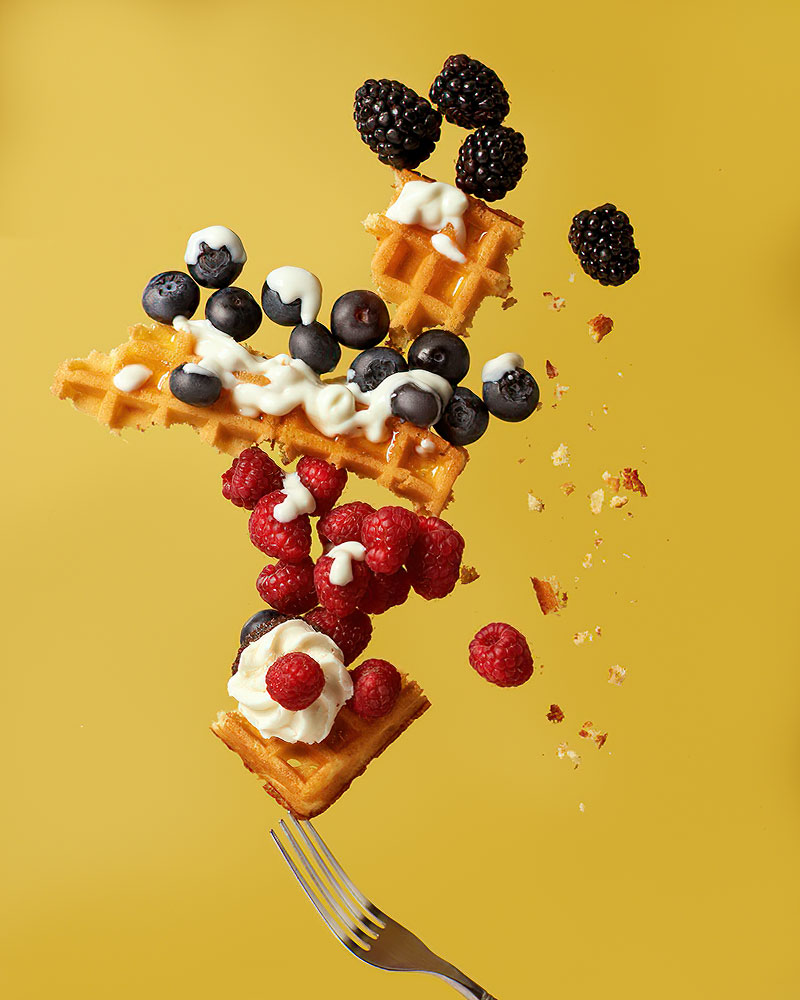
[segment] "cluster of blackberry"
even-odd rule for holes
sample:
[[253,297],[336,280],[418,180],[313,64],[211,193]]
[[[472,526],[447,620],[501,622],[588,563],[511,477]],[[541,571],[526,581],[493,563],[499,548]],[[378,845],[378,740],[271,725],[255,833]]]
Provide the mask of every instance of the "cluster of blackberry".
[[488,201],[499,200],[517,185],[527,160],[524,138],[520,133],[502,124],[509,111],[508,93],[496,73],[482,63],[463,54],[449,56],[430,88],[429,101],[398,81],[383,79],[366,81],[356,92],[354,110],[355,122],[362,139],[378,156],[381,161],[398,169],[415,169],[430,156],[440,137],[442,118],[462,128],[474,129],[461,144],[456,165],[456,185],[465,192]]

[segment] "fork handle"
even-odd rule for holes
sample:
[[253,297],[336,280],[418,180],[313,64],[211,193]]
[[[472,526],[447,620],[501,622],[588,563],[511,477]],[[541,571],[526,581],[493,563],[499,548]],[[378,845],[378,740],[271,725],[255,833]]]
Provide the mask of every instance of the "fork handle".
[[468,1000],[497,1000],[476,983],[453,968],[453,974],[435,972],[434,975],[450,985],[459,993]]

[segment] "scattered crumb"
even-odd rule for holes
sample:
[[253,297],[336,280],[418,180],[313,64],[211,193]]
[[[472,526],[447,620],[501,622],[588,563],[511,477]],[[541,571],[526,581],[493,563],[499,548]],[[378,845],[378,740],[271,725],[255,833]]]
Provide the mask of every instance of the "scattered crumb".
[[608,683],[617,686],[621,686],[625,679],[627,671],[625,667],[618,665],[612,665],[608,670]]
[[568,279],[569,283],[574,283],[575,279],[575,273],[571,272],[569,275]]
[[579,754],[573,750],[569,749],[568,743],[564,742],[557,746],[556,752],[559,759],[567,759],[572,763],[574,768],[577,769],[581,762],[581,758]]
[[578,735],[583,738],[593,740],[599,749],[603,747],[608,737],[608,733],[602,732],[594,728],[591,721],[587,721],[579,731]]
[[549,298],[551,301],[549,307],[555,311],[560,311],[567,306],[566,300],[562,297],[554,295],[552,292],[547,291],[542,293],[544,298]]
[[629,498],[627,496],[615,495],[610,498],[609,505],[612,508],[616,509],[620,508],[624,506],[628,503]]
[[593,558],[592,553],[586,553],[582,562],[582,566],[586,569],[591,568],[593,564]]
[[563,711],[558,704],[551,704],[546,717],[550,722],[559,723],[563,721],[565,716]]
[[594,543],[595,547],[598,547],[603,544],[604,539],[600,536],[598,536],[594,539]]
[[516,305],[518,301],[515,297],[509,296],[502,302],[501,307],[504,311],[509,309]]
[[587,322],[590,328],[590,335],[597,344],[612,331],[614,323],[612,319],[601,314],[599,314]]
[[570,456],[568,447],[562,442],[557,449],[551,454],[551,459],[554,466],[569,466],[570,462]]
[[480,575],[474,567],[465,564],[461,566],[459,577],[459,580],[461,584],[467,585],[479,579]]
[[583,802],[580,802],[578,807],[580,812],[583,813],[585,812],[585,806]]
[[593,514],[599,514],[602,509],[605,495],[603,489],[599,488],[590,494],[589,498],[590,502],[590,509]]
[[610,489],[614,492],[618,492],[620,487],[620,478],[611,474],[607,469],[602,475],[603,480]]
[[554,395],[557,401],[560,401],[563,397],[569,390],[571,386],[560,384],[556,384],[554,391]]
[[545,508],[544,502],[539,498],[529,492],[528,495],[528,508],[530,511],[543,512]]
[[567,603],[567,593],[561,591],[560,583],[555,576],[544,579],[532,577],[531,581],[538,603],[543,614],[558,613]]
[[647,492],[645,487],[638,475],[638,470],[627,467],[623,469],[621,473],[622,487],[629,491],[638,493],[643,497],[647,497]]
[[604,402],[601,407],[602,411],[605,415],[607,415],[609,411],[608,405]]
[[587,422],[587,429],[592,432],[596,430],[593,424],[589,422]]
[[546,373],[548,378],[552,379],[558,377],[559,373],[558,369],[548,360],[546,360]]
[[596,626],[594,630],[577,632],[573,637],[573,641],[575,645],[582,645],[586,642],[592,642],[595,636],[599,637],[602,636],[602,630],[600,626]]
[[517,459],[519,465],[525,462],[525,457],[524,457]]
[[623,557],[630,559],[631,557],[628,553],[624,552],[622,552]]
[[575,490],[575,485],[572,481],[568,481],[561,484],[561,489],[563,493],[567,496],[571,495]]

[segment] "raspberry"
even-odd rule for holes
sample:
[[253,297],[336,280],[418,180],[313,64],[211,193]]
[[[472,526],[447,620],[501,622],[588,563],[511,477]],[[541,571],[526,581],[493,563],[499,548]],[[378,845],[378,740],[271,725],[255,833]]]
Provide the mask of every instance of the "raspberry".
[[371,573],[366,592],[359,602],[360,610],[371,615],[382,614],[393,607],[401,605],[407,600],[410,589],[410,579],[407,571],[402,568],[392,574],[377,574]]
[[401,676],[395,667],[387,661],[379,659],[368,659],[351,671],[354,690],[348,705],[355,713],[364,718],[375,719],[384,716],[394,707],[401,690]]
[[492,623],[479,630],[469,645],[469,660],[472,667],[485,679],[501,687],[519,686],[532,677],[533,669],[532,656],[525,637],[516,629],[506,623]]
[[231,466],[222,476],[222,495],[236,506],[252,510],[263,496],[281,488],[282,482],[282,472],[276,463],[255,445],[241,452]]
[[342,494],[347,481],[347,470],[339,469],[324,460],[303,456],[296,465],[296,472],[301,482],[312,494],[316,502],[314,515],[321,517],[329,512]]
[[365,517],[375,512],[375,508],[366,503],[357,501],[335,507],[318,522],[318,532],[322,540],[327,540],[335,545],[350,541],[360,541],[362,523]]
[[277,658],[266,671],[266,688],[270,697],[281,706],[292,711],[300,711],[308,707],[319,698],[325,684],[325,676],[318,662],[304,652],[293,652]]
[[414,512],[398,506],[384,506],[374,513],[364,517],[361,528],[361,540],[366,549],[366,564],[374,573],[393,574],[403,565],[409,554],[419,532],[419,518]]
[[367,614],[361,611],[357,611],[345,617],[340,617],[324,608],[317,608],[305,615],[305,622],[330,637],[342,652],[345,666],[349,666],[367,647],[372,635],[372,625]]
[[274,514],[274,508],[286,498],[286,493],[280,490],[267,495],[259,501],[250,517],[249,524],[250,538],[254,545],[267,555],[281,559],[286,562],[299,563],[308,557],[311,549],[311,527],[308,515],[303,514],[286,523],[277,520]]
[[419,519],[420,532],[406,563],[413,589],[421,596],[427,600],[444,597],[452,591],[458,579],[464,546],[463,537],[445,521],[435,517],[425,517]]
[[286,615],[298,615],[308,611],[316,605],[317,597],[314,587],[314,565],[312,559],[308,558],[298,563],[288,563],[281,561],[276,564],[265,566],[259,575],[256,585],[258,591],[263,600],[272,607]]
[[314,583],[319,601],[326,609],[341,617],[345,617],[356,611],[359,602],[366,591],[369,580],[369,571],[363,562],[351,560],[352,580],[343,586],[330,582],[330,573],[333,562],[332,557],[322,555],[314,568]]

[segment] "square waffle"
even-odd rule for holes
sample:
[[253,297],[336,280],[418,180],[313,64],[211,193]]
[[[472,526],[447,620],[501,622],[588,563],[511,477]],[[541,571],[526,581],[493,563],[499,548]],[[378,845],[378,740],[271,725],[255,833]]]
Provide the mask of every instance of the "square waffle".
[[[194,428],[205,442],[234,457],[249,446],[266,442],[279,446],[287,462],[303,454],[320,458],[363,478],[372,479],[402,499],[410,501],[419,512],[438,516],[451,499],[453,484],[469,460],[465,449],[450,444],[431,431],[406,422],[392,421],[388,440],[375,444],[360,436],[326,437],[308,421],[301,407],[281,417],[245,417],[232,407],[228,393],[224,393],[212,407],[198,408],[175,399],[167,386],[161,387],[165,378],[177,365],[197,360],[191,335],[159,324],[132,326],[127,341],[107,354],[92,352],[87,358],[63,361],[56,373],[52,392],[60,399],[71,399],[75,406],[117,432],[130,426],[142,430],[154,425],[188,424]],[[114,387],[113,376],[126,365],[143,364],[154,374],[144,386],[130,393]],[[263,382],[263,376],[241,374],[240,379]],[[425,439],[433,443],[425,450],[420,446]]]
[[[379,241],[371,264],[373,281],[382,297],[396,306],[391,326],[391,343],[401,349],[426,329],[441,328],[465,336],[477,309],[486,296],[496,296],[506,299],[512,290],[509,275],[508,258],[519,246],[523,236],[523,221],[492,208],[468,195],[469,204],[464,216],[466,240],[462,250],[467,259],[465,263],[455,262],[437,252],[431,244],[432,233],[423,227],[408,225],[391,220],[384,214],[371,214],[363,225]],[[395,171],[395,193],[390,205],[395,202],[406,182],[430,179],[410,171]]]
[[410,724],[430,707],[430,703],[416,682],[403,675],[401,692],[392,710],[381,719],[369,720],[361,718],[345,706],[340,710],[330,734],[319,744],[289,743],[277,738],[265,738],[238,712],[221,712],[211,727],[212,732],[241,758],[246,768],[263,781],[265,790],[296,817],[308,819],[317,816],[329,807],[367,767],[369,763],[383,752]]

